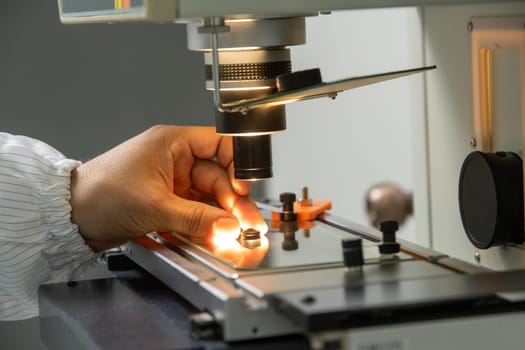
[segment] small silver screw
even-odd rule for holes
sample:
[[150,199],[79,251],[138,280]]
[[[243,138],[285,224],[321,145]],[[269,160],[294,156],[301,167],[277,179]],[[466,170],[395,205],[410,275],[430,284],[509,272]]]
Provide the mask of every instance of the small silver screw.
[[475,252],[474,257],[477,262],[480,263],[481,257],[479,252]]
[[469,22],[467,26],[467,30],[470,32],[472,32],[473,28],[473,23],[471,22]]
[[474,148],[477,146],[477,142],[475,138],[473,137],[472,137],[469,142],[471,147]]

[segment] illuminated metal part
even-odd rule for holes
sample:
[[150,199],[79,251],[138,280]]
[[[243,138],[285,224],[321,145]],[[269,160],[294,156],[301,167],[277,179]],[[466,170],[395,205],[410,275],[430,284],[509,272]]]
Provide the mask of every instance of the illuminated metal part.
[[256,248],[260,246],[261,246],[261,233],[257,230],[252,228],[248,228],[248,229],[241,231],[241,233],[238,239],[242,247],[250,249]]

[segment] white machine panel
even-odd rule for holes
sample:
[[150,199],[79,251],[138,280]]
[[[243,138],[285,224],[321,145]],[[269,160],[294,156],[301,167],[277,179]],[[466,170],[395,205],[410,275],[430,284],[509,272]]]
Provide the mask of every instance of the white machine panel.
[[[301,16],[334,10],[412,6],[434,5],[457,4],[456,0],[324,0],[294,1],[268,0],[264,1],[252,0],[233,0],[225,1],[203,0],[99,0],[86,2],[82,0],[59,0],[61,12],[61,18],[64,23],[93,22],[126,21],[182,22],[209,17],[236,17],[263,18]],[[463,0],[462,3],[476,3],[493,2],[493,0]]]

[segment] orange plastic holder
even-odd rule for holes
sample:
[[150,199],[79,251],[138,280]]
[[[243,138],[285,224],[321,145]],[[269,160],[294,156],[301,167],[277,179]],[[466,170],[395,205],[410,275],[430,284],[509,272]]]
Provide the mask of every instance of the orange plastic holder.
[[[332,202],[329,200],[312,200],[311,205],[303,205],[298,201],[294,202],[294,211],[298,216],[298,222],[306,221],[311,221],[322,215],[326,211],[332,209]],[[279,212],[272,212],[272,221],[280,221]]]

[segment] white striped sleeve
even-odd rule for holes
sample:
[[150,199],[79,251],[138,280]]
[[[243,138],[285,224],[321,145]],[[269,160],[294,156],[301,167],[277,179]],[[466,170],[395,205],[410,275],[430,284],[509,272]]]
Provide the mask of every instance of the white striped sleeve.
[[42,142],[22,136],[15,136],[0,132],[0,320],[17,320],[38,316],[38,307],[37,292],[39,285],[48,282],[64,281],[78,278],[84,267],[94,261],[95,255],[85,243],[78,231],[78,227],[70,221],[70,172],[81,163],[67,158],[56,150]]

